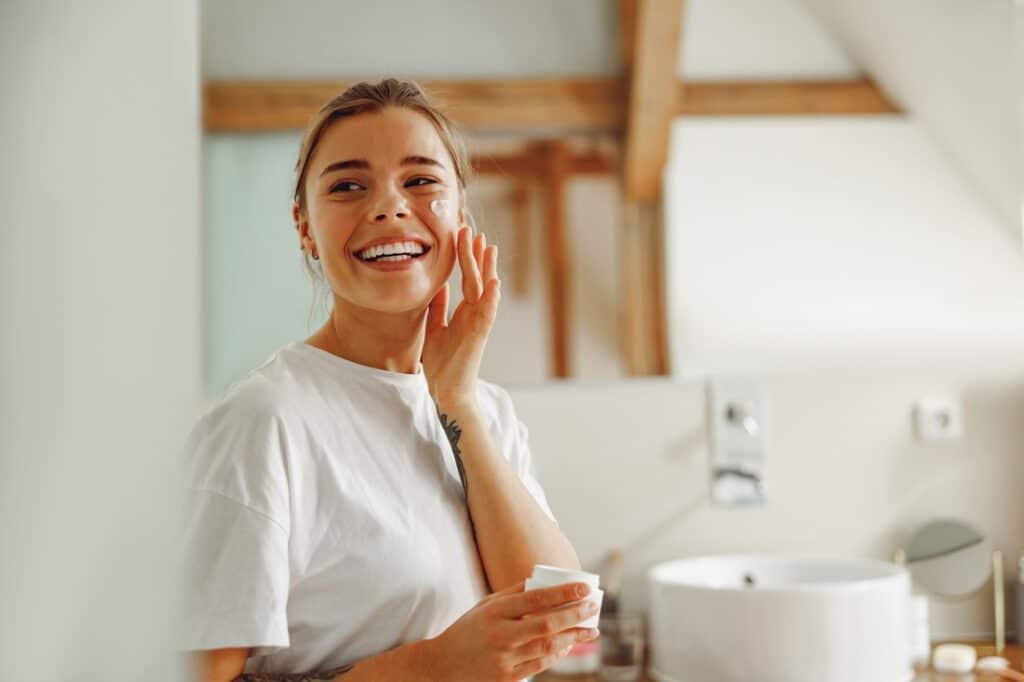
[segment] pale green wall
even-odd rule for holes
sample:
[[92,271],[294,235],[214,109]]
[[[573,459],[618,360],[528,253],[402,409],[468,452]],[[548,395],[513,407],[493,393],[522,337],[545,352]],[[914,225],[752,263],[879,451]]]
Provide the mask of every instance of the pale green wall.
[[[203,141],[203,303],[204,387],[209,397],[220,395],[232,382],[242,378],[278,348],[291,341],[305,338],[313,295],[313,287],[305,270],[289,211],[294,169],[301,134],[297,132],[266,134],[206,134]],[[319,325],[316,316],[311,324]]]

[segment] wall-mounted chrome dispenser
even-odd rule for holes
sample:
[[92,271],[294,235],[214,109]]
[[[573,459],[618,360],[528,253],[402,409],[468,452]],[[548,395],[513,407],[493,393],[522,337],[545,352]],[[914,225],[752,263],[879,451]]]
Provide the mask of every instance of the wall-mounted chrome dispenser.
[[765,503],[764,475],[766,406],[759,386],[752,381],[737,379],[710,379],[707,384],[707,410],[710,451],[711,499],[716,506],[757,506]]

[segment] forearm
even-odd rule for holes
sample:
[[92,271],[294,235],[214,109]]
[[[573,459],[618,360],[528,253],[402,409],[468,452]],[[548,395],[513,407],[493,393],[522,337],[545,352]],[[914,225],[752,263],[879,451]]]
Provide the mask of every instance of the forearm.
[[526,488],[507,460],[498,450],[486,428],[485,422],[476,406],[453,402],[438,402],[438,411],[453,447],[467,491],[468,505],[482,562],[492,590],[498,591],[530,576],[534,565],[538,563],[579,570],[580,565],[574,548],[555,523],[549,518]]
[[329,670],[318,673],[284,674],[260,673],[247,673],[235,678],[234,682],[303,682],[324,681],[347,682],[371,682],[383,679],[401,681],[412,681],[433,680],[435,667],[429,649],[429,640],[422,640],[400,646],[380,654],[364,659],[353,665]]

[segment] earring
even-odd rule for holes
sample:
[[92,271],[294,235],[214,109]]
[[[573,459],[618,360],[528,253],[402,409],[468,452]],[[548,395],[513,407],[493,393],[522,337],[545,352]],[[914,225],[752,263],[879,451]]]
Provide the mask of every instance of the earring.
[[315,250],[312,254],[313,259],[318,261],[319,259],[318,253]]

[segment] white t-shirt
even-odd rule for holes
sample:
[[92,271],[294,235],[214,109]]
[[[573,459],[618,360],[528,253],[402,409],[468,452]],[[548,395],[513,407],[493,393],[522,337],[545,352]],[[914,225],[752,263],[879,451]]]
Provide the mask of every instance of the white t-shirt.
[[[185,583],[183,650],[254,647],[244,672],[300,673],[336,668],[414,641],[437,636],[489,592],[470,524],[462,482],[423,374],[402,374],[359,365],[299,341],[277,351],[198,420],[186,444]],[[555,520],[540,486],[532,474],[526,428],[517,420],[508,392],[480,379],[477,398],[494,442],[545,513]]]

